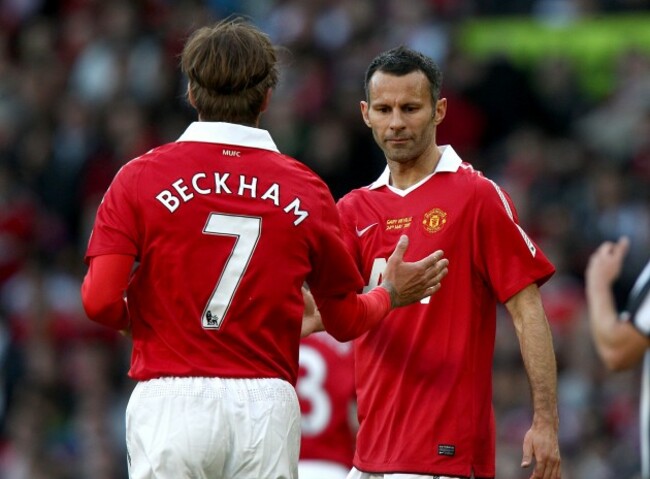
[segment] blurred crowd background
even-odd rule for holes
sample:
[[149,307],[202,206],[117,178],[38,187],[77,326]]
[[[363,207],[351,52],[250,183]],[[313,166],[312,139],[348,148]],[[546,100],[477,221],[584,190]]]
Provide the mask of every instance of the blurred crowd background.
[[[609,374],[595,355],[585,314],[583,274],[588,256],[601,241],[627,235],[633,245],[615,294],[623,306],[632,281],[650,256],[650,3],[643,0],[231,0],[196,1],[148,0],[0,0],[0,479],[126,479],[123,412],[133,384],[127,377],[130,340],[87,321],[78,294],[85,269],[83,256],[98,202],[119,166],[157,145],[176,139],[195,115],[184,99],[185,82],[178,69],[178,55],[188,33],[196,27],[235,13],[246,15],[282,46],[282,79],[263,122],[282,151],[298,158],[324,177],[336,198],[377,178],[385,162],[360,116],[364,71],[372,56],[391,47],[405,43],[433,57],[445,71],[443,94],[449,101],[447,118],[439,129],[438,144],[451,143],[464,159],[499,183],[515,200],[523,226],[555,263],[558,273],[542,290],[554,336],[559,368],[560,429],[564,479],[628,479],[637,477],[639,370]],[[496,353],[494,399],[498,425],[498,479],[528,478],[520,469],[522,440],[531,418],[529,392],[511,320],[500,310]]]

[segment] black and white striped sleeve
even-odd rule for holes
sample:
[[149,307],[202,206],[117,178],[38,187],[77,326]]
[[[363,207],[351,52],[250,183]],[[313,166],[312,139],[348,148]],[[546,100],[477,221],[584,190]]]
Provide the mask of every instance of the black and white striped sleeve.
[[629,315],[629,319],[636,328],[645,335],[650,337],[650,260],[637,279],[629,295],[627,307],[627,312]]

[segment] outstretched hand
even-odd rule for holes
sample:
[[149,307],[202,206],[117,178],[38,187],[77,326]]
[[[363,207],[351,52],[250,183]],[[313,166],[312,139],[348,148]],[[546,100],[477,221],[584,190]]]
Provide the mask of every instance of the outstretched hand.
[[392,307],[404,306],[416,302],[437,292],[441,286],[441,281],[448,272],[448,260],[443,258],[443,250],[438,250],[417,262],[405,262],[403,258],[408,246],[408,239],[407,235],[402,235],[399,240],[394,251],[388,260],[386,268],[383,274],[383,280],[380,286],[384,287],[390,294]]

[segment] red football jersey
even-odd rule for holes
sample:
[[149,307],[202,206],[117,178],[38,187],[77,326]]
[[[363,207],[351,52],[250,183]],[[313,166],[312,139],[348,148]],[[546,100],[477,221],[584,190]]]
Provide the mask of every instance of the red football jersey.
[[300,459],[310,459],[336,462],[349,468],[352,464],[355,432],[351,425],[350,416],[355,399],[353,352],[351,342],[341,343],[325,332],[312,334],[301,341],[299,362],[300,370],[296,389],[300,402],[302,417]]
[[554,273],[554,267],[517,223],[516,211],[509,197],[494,183],[460,159],[451,147],[446,146],[435,173],[402,192],[388,185],[388,170],[372,185],[351,192],[339,201],[343,232],[369,288],[378,282],[392,248],[400,234],[408,234],[410,241],[405,260],[414,260],[441,248],[449,260],[449,273],[443,280],[441,290],[422,302],[392,311],[387,319],[354,342],[359,426],[354,464],[360,470],[376,472],[402,472],[457,476],[492,477],[495,473],[495,427],[492,406],[492,363],[495,335],[497,301],[504,302],[528,285],[545,281]]
[[177,142],[163,145],[126,164],[117,174],[100,205],[85,259],[104,254],[133,255],[139,263],[128,285],[127,296],[132,326],[133,349],[129,376],[138,380],[168,376],[280,377],[294,384],[297,376],[299,336],[304,306],[300,286],[307,280],[316,298],[339,296],[361,288],[364,284],[341,238],[338,215],[332,196],[324,182],[302,163],[279,153],[267,131],[225,123],[193,122]]

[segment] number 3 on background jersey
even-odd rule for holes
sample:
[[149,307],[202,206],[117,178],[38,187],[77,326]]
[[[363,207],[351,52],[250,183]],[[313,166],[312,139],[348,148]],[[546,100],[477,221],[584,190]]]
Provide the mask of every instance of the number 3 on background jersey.
[[300,345],[299,360],[300,367],[304,369],[305,373],[298,381],[296,389],[299,397],[310,403],[310,411],[301,413],[301,429],[303,434],[309,436],[315,436],[320,434],[327,426],[331,419],[332,403],[325,387],[325,382],[327,378],[327,363],[319,351],[311,346],[305,345]]
[[256,217],[215,213],[210,213],[202,234],[229,236],[235,236],[235,243],[202,314],[202,326],[207,329],[219,329],[229,308],[237,288],[249,264],[261,234],[261,228],[262,218]]

